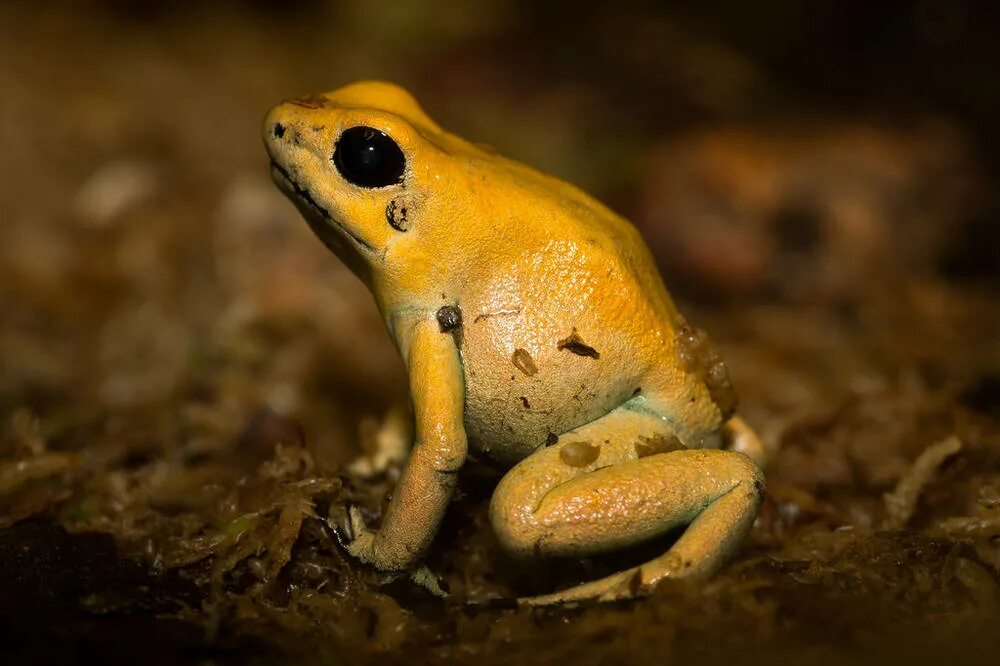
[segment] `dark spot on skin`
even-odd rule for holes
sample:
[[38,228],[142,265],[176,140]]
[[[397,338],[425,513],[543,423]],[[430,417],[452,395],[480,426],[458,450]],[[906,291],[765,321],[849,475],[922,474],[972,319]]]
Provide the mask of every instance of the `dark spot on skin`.
[[549,432],[546,437],[545,446],[552,446],[558,442],[559,438],[555,433]]
[[407,232],[410,228],[410,223],[408,219],[408,208],[394,199],[389,202],[386,208],[386,218],[389,224],[395,229],[402,232]]
[[638,458],[642,458],[658,454],[673,452],[671,451],[683,450],[687,448],[675,435],[669,435],[658,434],[651,437],[639,436],[639,442],[635,443],[635,450]]
[[655,455],[656,452],[649,447],[639,443],[635,443],[635,449],[638,460],[653,455]]
[[285,131],[285,127],[280,123],[275,123],[273,127],[273,133],[276,138],[283,138]]
[[311,127],[311,129],[314,133],[318,133],[324,130],[325,129],[325,125],[315,125]]
[[628,585],[630,593],[633,596],[638,595],[642,589],[642,579],[641,570],[637,569],[630,579]]
[[515,367],[527,376],[534,376],[538,371],[537,367],[529,353],[522,348],[518,348],[513,352],[511,360]]
[[676,332],[675,342],[679,361],[684,370],[697,376],[705,385],[713,402],[717,405],[724,419],[728,419],[736,410],[736,394],[724,363],[712,345],[705,331],[691,326],[685,321],[681,320]]
[[521,313],[521,307],[512,309],[495,311],[495,312],[482,313],[476,316],[473,323],[479,323],[479,322],[495,316],[508,315],[515,315]]
[[573,327],[571,334],[567,337],[557,342],[557,350],[567,350],[576,355],[599,359],[600,355],[598,351],[584,342],[577,332]]
[[461,310],[456,306],[449,305],[441,307],[437,312],[436,316],[441,332],[450,332],[462,326],[462,317]]
[[686,562],[685,560],[684,567],[686,568],[690,568],[692,565],[693,567],[693,561],[689,560],[687,560]]
[[632,396],[634,397],[639,395],[642,391],[641,387],[638,387],[633,391]]
[[600,453],[600,446],[596,446],[584,441],[577,442],[569,442],[562,447],[559,452],[559,456],[563,463],[569,466],[578,468],[585,467],[597,460]]
[[764,492],[764,486],[762,482],[758,480],[754,480],[754,487],[758,495],[762,495]]
[[313,109],[326,108],[328,101],[324,96],[314,94],[290,100],[287,102],[290,104],[306,108]]
[[521,396],[520,399],[522,405],[525,409],[529,409],[532,407],[531,406],[528,400],[525,396]]

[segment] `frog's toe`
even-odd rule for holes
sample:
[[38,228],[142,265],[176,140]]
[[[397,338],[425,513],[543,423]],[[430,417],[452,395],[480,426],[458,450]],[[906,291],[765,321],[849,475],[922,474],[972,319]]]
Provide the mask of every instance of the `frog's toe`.
[[365,563],[372,563],[372,557],[374,542],[374,534],[370,533],[365,533],[352,541],[347,545],[347,550],[349,554],[358,560]]
[[375,534],[366,526],[360,510],[357,506],[348,506],[348,533],[340,535],[339,539],[341,544],[350,555],[363,562],[370,563],[372,559]]
[[590,601],[607,602],[625,600],[648,594],[654,586],[643,582],[641,567],[635,567],[586,583],[567,589],[548,594],[519,598],[518,603],[525,606],[541,606],[565,604]]
[[437,577],[427,566],[421,566],[409,572],[410,581],[424,589],[434,596],[443,599],[449,599],[449,590],[442,580]]
[[368,531],[359,507],[353,505],[348,507],[349,531],[348,538],[352,541],[357,539]]

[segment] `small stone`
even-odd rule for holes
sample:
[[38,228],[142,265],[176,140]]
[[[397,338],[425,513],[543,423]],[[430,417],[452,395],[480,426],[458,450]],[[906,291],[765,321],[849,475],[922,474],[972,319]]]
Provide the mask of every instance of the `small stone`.
[[123,159],[107,163],[97,170],[84,182],[76,196],[75,208],[82,224],[92,228],[102,228],[110,226],[137,208],[155,199],[163,191],[163,177],[157,166],[145,161],[134,159]]
[[448,332],[454,330],[462,325],[462,317],[461,310],[456,306],[444,306],[438,310],[436,317],[442,332]]

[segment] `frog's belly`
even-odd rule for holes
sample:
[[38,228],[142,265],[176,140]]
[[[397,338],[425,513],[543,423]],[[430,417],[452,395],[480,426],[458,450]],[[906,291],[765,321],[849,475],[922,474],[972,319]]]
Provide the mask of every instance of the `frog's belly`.
[[502,464],[514,464],[557,435],[599,418],[624,402],[639,388],[645,369],[634,353],[629,353],[630,342],[612,334],[596,335],[593,326],[583,326],[572,339],[573,327],[562,330],[545,326],[519,326],[521,318],[515,315],[505,322],[502,315],[466,322],[463,330],[461,348],[466,384],[465,422],[471,450]]

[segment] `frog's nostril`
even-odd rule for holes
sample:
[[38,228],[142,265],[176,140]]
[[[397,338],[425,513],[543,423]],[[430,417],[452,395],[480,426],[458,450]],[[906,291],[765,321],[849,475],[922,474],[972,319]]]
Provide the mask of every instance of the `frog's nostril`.
[[273,133],[275,137],[279,139],[284,137],[285,131],[285,126],[280,123],[276,122],[273,127]]

